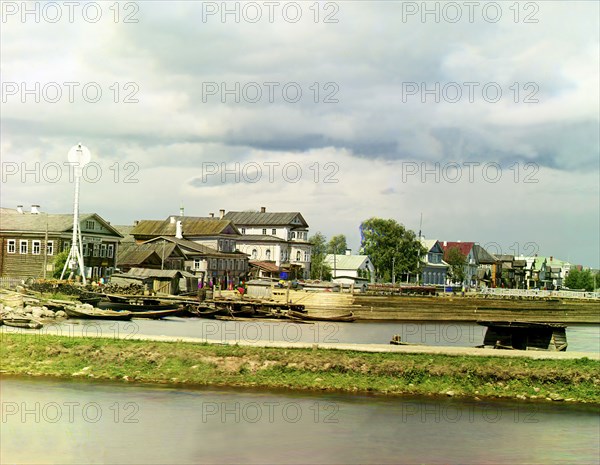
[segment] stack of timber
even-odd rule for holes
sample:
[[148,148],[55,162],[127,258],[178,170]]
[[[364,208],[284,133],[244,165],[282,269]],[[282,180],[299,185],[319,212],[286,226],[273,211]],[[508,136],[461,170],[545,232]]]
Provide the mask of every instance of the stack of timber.
[[394,296],[381,296],[356,294],[353,308],[348,308],[347,311],[352,310],[357,318],[363,320],[410,320],[433,321],[470,321],[475,322],[479,320],[498,321],[509,321],[513,320],[522,321],[568,323],[585,323],[600,324],[600,314],[597,302],[589,302],[569,300],[555,300],[521,301],[458,296],[454,297],[442,296],[434,297]]

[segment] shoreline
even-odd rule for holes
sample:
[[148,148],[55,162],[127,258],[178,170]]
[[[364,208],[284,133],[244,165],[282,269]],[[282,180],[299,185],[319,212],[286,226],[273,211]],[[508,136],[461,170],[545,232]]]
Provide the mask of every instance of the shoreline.
[[496,356],[461,353],[418,352],[402,350],[379,352],[361,352],[346,348],[326,349],[320,345],[316,348],[265,347],[169,341],[27,335],[4,334],[1,342],[2,376],[47,376],[64,379],[81,379],[189,387],[236,387],[278,389],[305,392],[343,392],[353,394],[374,394],[400,396],[444,396],[479,400],[488,399],[538,400],[556,402],[600,404],[600,361],[587,358],[529,358],[519,354],[511,356]]

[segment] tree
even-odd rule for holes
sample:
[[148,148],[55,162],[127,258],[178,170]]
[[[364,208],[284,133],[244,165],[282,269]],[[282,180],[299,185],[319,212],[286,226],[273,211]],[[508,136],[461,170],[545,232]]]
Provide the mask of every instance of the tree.
[[53,277],[58,279],[61,275],[69,254],[69,249],[59,253],[55,257],[53,263],[54,269],[53,273]]
[[[594,276],[590,270],[584,270],[580,271],[576,267],[569,272],[569,275],[565,278],[564,285],[571,289],[582,289],[590,292],[594,290],[595,283],[594,282]],[[596,286],[598,282],[598,277],[596,275]]]
[[449,274],[454,282],[464,282],[465,277],[465,273],[464,268],[467,262],[467,257],[461,252],[459,248],[456,247],[452,247],[447,250],[445,254],[444,259],[450,266]]
[[327,263],[324,262],[327,254],[327,248],[326,237],[320,232],[318,232],[308,239],[312,246],[311,257],[311,279],[327,280],[331,278],[331,269]]
[[426,250],[421,244],[413,231],[408,230],[394,219],[371,218],[362,222],[360,226],[361,236],[361,253],[369,256],[375,268],[375,278],[379,281],[401,280],[403,275],[407,276],[420,274],[422,262],[421,258],[426,254]]
[[346,238],[344,234],[340,234],[332,237],[327,245],[327,253],[332,254],[345,254],[346,249],[348,248]]

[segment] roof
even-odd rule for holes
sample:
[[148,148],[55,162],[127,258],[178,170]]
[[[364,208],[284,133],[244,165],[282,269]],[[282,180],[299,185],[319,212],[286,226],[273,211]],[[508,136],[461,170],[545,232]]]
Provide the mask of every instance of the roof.
[[144,244],[138,244],[134,242],[125,242],[120,245],[117,256],[117,265],[129,265],[142,264],[155,253],[159,260],[169,257],[177,246],[176,244],[170,243],[168,245],[160,243]]
[[[6,213],[2,208],[0,226],[0,231],[40,232],[57,232],[61,233],[71,231],[73,226],[73,214],[61,214],[41,213],[33,214],[29,212],[19,213]],[[93,218],[103,225],[103,227],[108,230],[110,235],[122,237],[120,233],[104,219],[97,214],[93,213],[79,213],[80,224],[89,219]]]
[[[184,254],[189,255],[197,255],[197,254],[231,258],[232,254],[242,255],[247,256],[241,252],[220,252],[212,248],[187,239],[181,239],[174,237],[159,236],[143,243],[142,245],[146,245],[161,248],[164,242],[170,242],[173,247],[179,246]],[[189,253],[190,251],[196,253]]]
[[[141,220],[133,228],[130,233],[135,236],[175,236],[176,232],[176,222],[181,220],[183,236],[211,236],[223,234],[241,235],[236,227],[230,220],[199,217],[189,217],[175,216],[170,217],[165,220]],[[171,221],[172,217],[176,221]]]
[[428,252],[433,248],[438,241],[434,239],[427,239],[421,238],[420,243],[425,247]]
[[[367,255],[349,255],[335,254],[335,268],[338,270],[344,269],[349,270],[356,270],[360,268],[366,261],[371,261]],[[333,268],[334,264],[334,254],[328,254],[325,258],[325,262]]]
[[477,244],[473,244],[473,248],[476,261],[480,264],[493,264],[498,262],[497,257],[496,257],[488,252],[481,246]]
[[248,265],[253,266],[265,271],[273,273],[274,272],[279,272],[280,268],[277,266],[275,262],[269,261],[250,261]]
[[440,244],[445,253],[452,248],[457,248],[463,255],[468,256],[472,249],[475,244],[474,242],[444,242],[440,241]]
[[279,226],[290,226],[304,228],[308,227],[307,223],[299,212],[241,212],[229,211],[224,217],[224,219],[231,220],[237,225],[242,226],[250,225]]
[[113,225],[114,229],[116,229],[124,238],[121,242],[121,243],[126,242],[134,242],[135,240],[131,233],[134,227],[133,225]]
[[142,268],[131,268],[128,272],[123,275],[127,276],[128,275],[138,277],[147,277],[170,278],[177,278],[178,276],[185,277],[196,277],[191,273],[185,271],[177,270],[161,270]]

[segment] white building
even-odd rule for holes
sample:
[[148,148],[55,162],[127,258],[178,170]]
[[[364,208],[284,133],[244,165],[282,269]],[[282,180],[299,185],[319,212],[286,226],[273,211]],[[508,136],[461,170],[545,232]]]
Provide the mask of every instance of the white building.
[[307,279],[310,275],[311,245],[308,241],[308,224],[299,212],[267,212],[265,207],[261,207],[260,212],[237,212],[231,211],[224,215],[224,219],[233,222],[242,235],[237,240],[237,249],[242,252],[248,254],[251,261],[266,261],[273,262],[283,270],[289,270],[294,275],[294,267],[297,272],[295,277]]
[[374,282],[375,273],[375,269],[370,259],[367,255],[351,255],[349,250],[344,255],[338,254],[328,254],[325,258],[325,263],[330,266],[332,273],[332,281],[348,284],[355,282],[355,278],[366,278],[370,283]]

